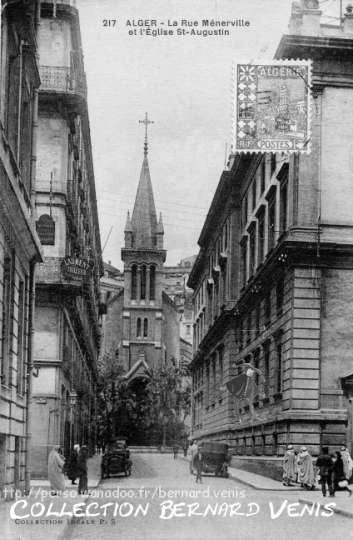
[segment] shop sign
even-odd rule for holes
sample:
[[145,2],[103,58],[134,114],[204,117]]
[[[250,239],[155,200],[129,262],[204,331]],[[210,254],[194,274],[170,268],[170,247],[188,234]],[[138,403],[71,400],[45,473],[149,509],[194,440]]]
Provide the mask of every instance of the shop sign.
[[62,265],[62,272],[65,278],[76,280],[81,280],[87,277],[89,273],[90,268],[90,264],[88,260],[77,257],[68,256],[63,260]]

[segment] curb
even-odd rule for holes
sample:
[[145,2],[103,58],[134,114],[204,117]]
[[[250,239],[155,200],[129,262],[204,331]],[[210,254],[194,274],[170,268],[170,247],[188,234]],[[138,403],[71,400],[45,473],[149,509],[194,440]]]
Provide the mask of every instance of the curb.
[[[334,513],[341,515],[348,518],[353,519],[353,512],[352,512],[335,507],[332,509]],[[313,502],[314,501],[310,500],[299,498],[299,502],[303,504],[312,504]]]
[[271,488],[267,487],[260,487],[257,485],[236,476],[230,472],[230,474],[229,478],[233,480],[238,482],[258,491],[284,492],[291,492],[302,491],[302,489],[299,485],[298,487],[294,486],[293,488],[282,486],[284,487],[275,487]]

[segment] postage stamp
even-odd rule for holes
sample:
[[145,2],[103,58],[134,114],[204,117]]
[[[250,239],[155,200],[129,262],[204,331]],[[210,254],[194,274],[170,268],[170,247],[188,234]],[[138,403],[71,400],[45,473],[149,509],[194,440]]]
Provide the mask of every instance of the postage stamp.
[[310,60],[297,61],[285,60],[275,60],[266,63],[236,64],[235,69],[234,91],[234,132],[233,149],[237,152],[291,152],[310,153],[310,109],[311,87],[311,65]]

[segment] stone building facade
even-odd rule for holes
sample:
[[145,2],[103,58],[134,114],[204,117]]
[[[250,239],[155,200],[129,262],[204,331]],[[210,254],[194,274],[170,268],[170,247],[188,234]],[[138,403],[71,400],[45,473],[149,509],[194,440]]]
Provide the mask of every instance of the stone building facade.
[[[282,456],[286,444],[304,445],[316,455],[322,445],[329,445],[332,450],[346,443],[352,445],[352,419],[348,400],[352,367],[351,351],[352,347],[353,263],[352,253],[353,239],[351,168],[352,133],[353,72],[351,58],[353,47],[353,15],[349,7],[341,27],[322,24],[318,2],[294,3],[289,35],[283,36],[276,54],[276,58],[313,58],[313,81],[311,151],[310,155],[262,154],[232,155],[228,171],[223,172],[199,240],[200,252],[190,275],[189,284],[194,290],[194,355],[192,364],[193,380],[193,435],[200,440],[210,438],[229,442],[235,454],[251,456]],[[248,403],[240,401],[240,418],[236,413],[233,398],[224,385],[241,372],[244,361],[260,370],[262,376],[256,376],[257,391],[254,397],[255,418],[251,416]]]
[[29,484],[29,463],[27,458],[30,441],[28,417],[32,362],[32,342],[35,265],[41,260],[41,247],[36,233],[34,221],[34,196],[36,155],[34,146],[35,138],[37,103],[37,91],[40,83],[37,60],[36,32],[38,27],[39,9],[38,2],[23,2],[12,5],[8,2],[0,2],[0,219],[0,429],[0,493],[5,487],[22,489]]
[[34,477],[46,474],[47,455],[53,444],[60,444],[67,455],[74,443],[87,444],[92,449],[95,441],[96,365],[100,343],[100,293],[99,280],[103,272],[88,112],[87,95],[78,12],[72,1],[62,2],[41,2],[40,24],[38,36],[41,85],[40,89],[37,136],[36,213],[36,228],[43,247],[44,259],[37,272],[34,348],[34,362],[37,369],[37,377],[33,378],[32,418],[37,420],[33,422],[32,467]]

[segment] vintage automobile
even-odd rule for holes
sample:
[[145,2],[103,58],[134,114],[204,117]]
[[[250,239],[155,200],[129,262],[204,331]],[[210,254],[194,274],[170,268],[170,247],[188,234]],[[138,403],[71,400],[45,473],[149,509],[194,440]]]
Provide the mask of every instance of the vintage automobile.
[[126,440],[124,439],[115,439],[108,443],[103,455],[101,465],[101,475],[102,479],[118,474],[125,474],[125,476],[131,475],[132,462],[130,458],[130,452],[127,447]]
[[228,450],[228,445],[224,443],[214,442],[206,442],[206,441],[199,444],[199,450],[201,454],[202,458],[202,473],[210,474],[214,474],[216,476],[226,477],[225,478],[229,477],[228,468],[230,457]]

